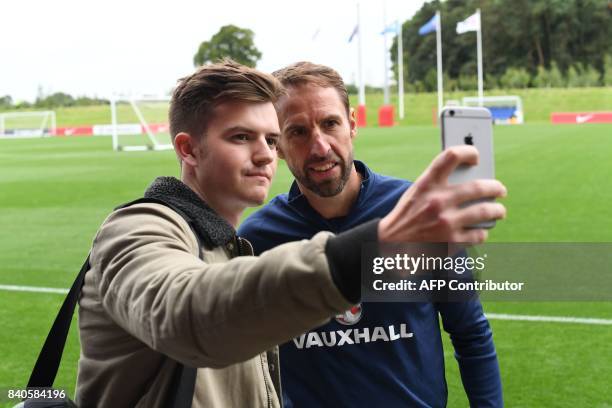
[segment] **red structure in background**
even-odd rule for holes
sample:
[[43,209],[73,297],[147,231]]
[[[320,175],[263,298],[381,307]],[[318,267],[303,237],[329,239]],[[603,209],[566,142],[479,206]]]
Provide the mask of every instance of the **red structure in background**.
[[391,105],[384,105],[379,108],[378,117],[378,121],[379,127],[390,127],[394,126],[394,107]]
[[56,128],[56,132],[55,132],[54,136],[89,136],[93,135],[93,126],[78,126],[76,127],[62,127]]
[[573,124],[596,123],[612,123],[612,112],[555,112],[551,114],[551,122],[554,124]]
[[366,107],[367,106],[359,104],[357,111],[357,127],[365,127],[367,122],[366,119]]
[[[113,132],[111,130],[112,124],[107,124],[101,125],[87,125],[71,127],[57,127],[54,136],[90,136],[109,135]],[[150,131],[155,134],[160,133],[169,133],[169,124],[165,123],[157,124],[159,123],[154,123],[148,125]],[[140,132],[140,134],[146,134],[146,129],[140,124],[126,124],[123,126],[136,126],[137,128],[136,132]],[[118,133],[122,135],[133,133],[121,128]]]

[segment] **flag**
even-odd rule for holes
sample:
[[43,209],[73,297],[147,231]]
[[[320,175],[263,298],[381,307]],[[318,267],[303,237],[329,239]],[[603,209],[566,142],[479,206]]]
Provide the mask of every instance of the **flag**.
[[388,33],[397,34],[399,33],[399,25],[398,27],[399,22],[397,21],[395,21],[383,29],[383,31],[379,34],[384,35]]
[[317,29],[312,36],[311,40],[312,38],[313,42],[318,36],[321,30],[319,29],[321,28],[317,28]]
[[436,14],[425,24],[419,29],[418,34],[421,35],[425,35],[430,33],[436,31],[437,27],[438,18],[438,14]]
[[457,23],[456,30],[457,34],[461,34],[472,31],[479,31],[481,26],[480,13],[477,12],[467,18],[463,21]]
[[356,34],[357,36],[359,29],[359,25],[356,25],[353,30],[348,40],[349,43],[352,42],[353,39]]

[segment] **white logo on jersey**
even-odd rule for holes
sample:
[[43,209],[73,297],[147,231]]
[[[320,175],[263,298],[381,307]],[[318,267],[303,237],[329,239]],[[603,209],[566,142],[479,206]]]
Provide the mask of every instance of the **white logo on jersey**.
[[335,320],[339,323],[343,325],[353,325],[357,323],[361,319],[363,310],[362,306],[363,305],[359,304],[355,306],[343,313],[335,316]]
[[404,338],[412,338],[414,334],[412,332],[408,332],[406,324],[402,323],[398,333],[395,326],[391,325],[387,327],[374,327],[370,333],[370,328],[339,330],[328,332],[309,332],[293,339],[295,346],[299,349],[309,348],[314,346],[321,347],[327,346],[328,347],[340,346],[381,341],[388,342],[398,340]]

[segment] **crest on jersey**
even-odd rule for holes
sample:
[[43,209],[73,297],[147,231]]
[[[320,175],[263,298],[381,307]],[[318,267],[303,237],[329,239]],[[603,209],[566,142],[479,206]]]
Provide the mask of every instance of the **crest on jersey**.
[[362,306],[363,305],[359,304],[354,306],[350,309],[341,314],[335,315],[335,320],[339,323],[343,325],[353,325],[357,323],[361,319],[362,315]]

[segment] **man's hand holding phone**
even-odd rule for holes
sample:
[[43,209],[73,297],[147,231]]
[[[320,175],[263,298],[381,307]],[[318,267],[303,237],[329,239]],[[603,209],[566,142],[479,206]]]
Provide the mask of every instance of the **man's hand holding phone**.
[[[506,197],[507,191],[502,182],[492,179],[480,179],[454,184],[449,184],[449,177],[460,165],[475,166],[479,160],[478,150],[473,145],[451,146],[438,155],[424,172],[402,196],[392,211],[382,219],[379,225],[379,242],[420,242],[481,243],[488,238],[488,229],[473,226],[487,221],[501,219],[506,216],[506,208],[500,203],[482,200]],[[461,204],[477,202],[467,206]]]

